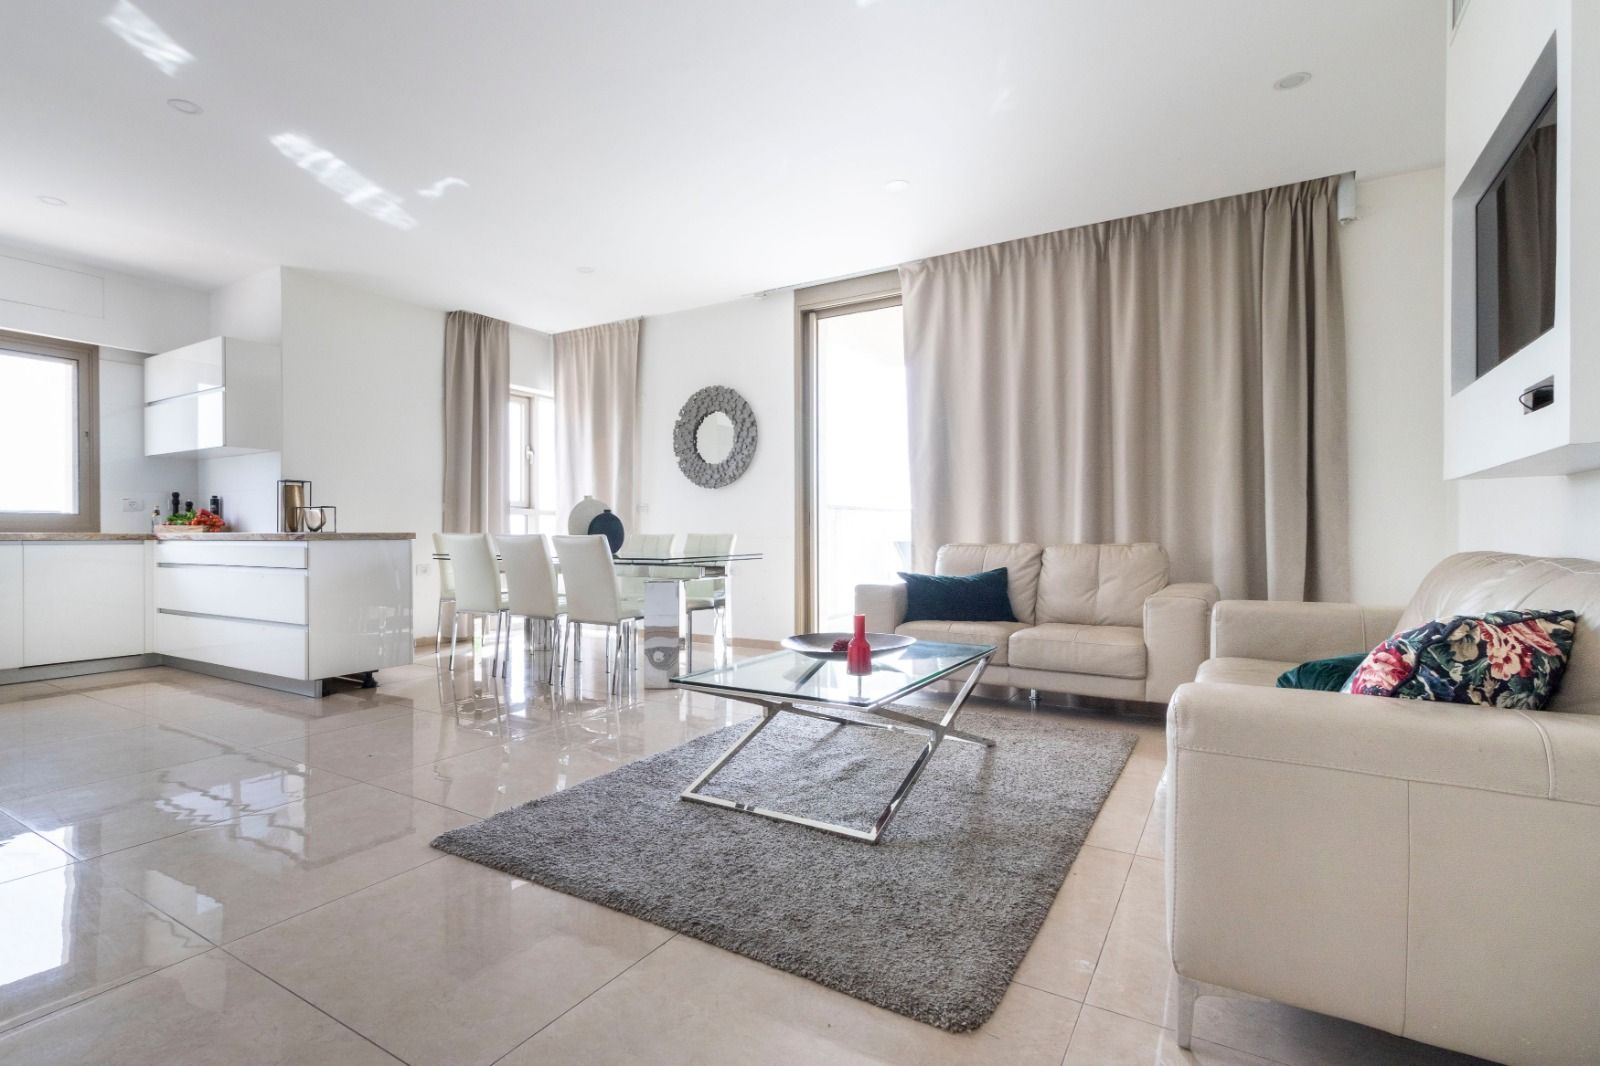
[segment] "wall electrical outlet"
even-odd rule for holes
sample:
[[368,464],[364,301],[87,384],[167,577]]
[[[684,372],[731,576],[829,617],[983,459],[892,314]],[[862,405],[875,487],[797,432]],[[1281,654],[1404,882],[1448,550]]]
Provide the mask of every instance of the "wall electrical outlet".
[[427,562],[420,562],[415,564],[415,574],[418,576],[428,576],[431,572],[431,564]]
[[135,498],[121,498],[121,512],[136,513],[143,510],[143,504],[142,500]]

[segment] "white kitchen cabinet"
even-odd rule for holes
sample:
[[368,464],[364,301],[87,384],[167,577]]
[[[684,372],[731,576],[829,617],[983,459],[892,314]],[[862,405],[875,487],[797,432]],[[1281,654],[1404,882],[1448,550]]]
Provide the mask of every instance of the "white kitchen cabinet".
[[19,668],[23,663],[23,598],[22,543],[0,543],[0,670]]
[[326,678],[409,664],[414,654],[411,621],[411,545],[409,540],[344,539],[292,541],[167,540],[155,545],[155,651],[192,668],[207,666],[268,676],[249,681],[314,694]]
[[31,666],[138,655],[145,653],[145,546],[140,541],[85,542],[28,542],[19,543],[22,559],[22,666]]
[[281,361],[278,347],[234,338],[218,337],[146,358],[144,366],[145,455],[187,454],[220,456],[278,449],[281,444]]

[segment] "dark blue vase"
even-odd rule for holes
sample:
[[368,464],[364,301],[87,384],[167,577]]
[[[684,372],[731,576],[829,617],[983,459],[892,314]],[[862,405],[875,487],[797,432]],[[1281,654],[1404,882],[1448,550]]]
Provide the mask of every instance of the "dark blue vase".
[[588,534],[605,536],[609,544],[613,557],[619,552],[624,542],[625,531],[622,521],[609,509],[603,511],[592,519],[587,530]]

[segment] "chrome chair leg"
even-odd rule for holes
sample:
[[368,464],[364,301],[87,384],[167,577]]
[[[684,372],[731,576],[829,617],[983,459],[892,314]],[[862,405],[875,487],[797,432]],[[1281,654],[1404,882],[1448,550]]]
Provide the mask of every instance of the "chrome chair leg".
[[449,669],[453,671],[455,659],[460,618],[460,612],[452,604],[452,637],[449,661]]

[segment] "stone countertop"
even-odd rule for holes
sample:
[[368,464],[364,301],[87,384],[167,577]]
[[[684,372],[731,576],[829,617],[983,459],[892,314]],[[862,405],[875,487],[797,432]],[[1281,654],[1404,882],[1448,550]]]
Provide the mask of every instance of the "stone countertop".
[[163,530],[157,533],[43,532],[0,532],[0,542],[31,541],[70,542],[100,542],[166,540],[284,541],[291,542],[357,540],[415,540],[416,534],[409,532],[340,533],[210,532],[176,529],[171,531]]

